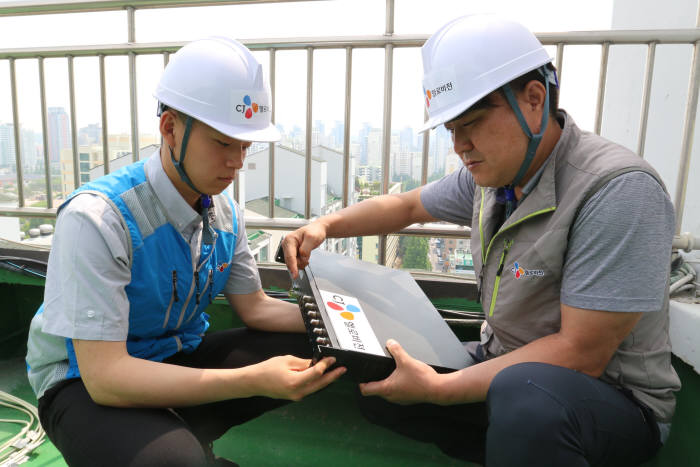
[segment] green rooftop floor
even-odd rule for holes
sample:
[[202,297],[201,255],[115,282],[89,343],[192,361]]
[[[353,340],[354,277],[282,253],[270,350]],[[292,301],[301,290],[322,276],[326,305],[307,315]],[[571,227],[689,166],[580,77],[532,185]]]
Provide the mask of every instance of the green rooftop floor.
[[[471,464],[457,461],[446,456],[434,446],[409,440],[380,427],[368,423],[357,411],[354,401],[355,384],[348,379],[342,379],[330,387],[299,402],[277,409],[241,426],[235,427],[215,443],[215,454],[234,460],[243,466],[304,466],[323,465],[346,466],[377,466],[396,465],[399,459],[402,466],[463,466]],[[36,400],[26,380],[23,360],[19,358],[0,361],[0,388],[35,404]],[[56,448],[48,440],[38,450],[31,460],[23,465],[57,467],[66,465]],[[18,432],[17,427],[8,423],[0,423],[0,443]],[[18,413],[0,407],[0,418],[19,418]]]
[[[216,454],[233,460],[244,466],[314,466],[318,465],[349,466],[464,466],[473,465],[449,458],[433,445],[414,441],[367,422],[358,412],[355,400],[356,384],[348,378],[344,377],[326,389],[303,400],[272,411],[250,422],[232,429],[214,445]],[[0,295],[4,303],[0,315],[0,389],[37,404],[27,381],[24,360],[27,325],[41,299],[42,288],[34,285],[3,282],[0,276]],[[670,440],[655,459],[647,463],[645,467],[683,466],[700,465],[700,447],[697,442],[700,432],[700,376],[691,367],[674,357],[673,363],[683,382],[683,388],[678,394],[678,404]],[[25,465],[58,467],[66,465],[59,453],[50,442],[46,441]],[[208,310],[212,317],[212,329],[219,329],[236,325],[226,304],[220,302]],[[19,430],[17,425],[0,422],[0,444]],[[19,413],[0,407],[0,419],[17,418]]]

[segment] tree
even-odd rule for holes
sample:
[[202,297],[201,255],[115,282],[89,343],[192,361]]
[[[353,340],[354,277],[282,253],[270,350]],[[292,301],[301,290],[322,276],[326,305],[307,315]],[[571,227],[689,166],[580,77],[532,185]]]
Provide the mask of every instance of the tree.
[[417,269],[430,270],[430,264],[428,259],[429,243],[428,238],[422,237],[402,237],[400,240],[400,249],[399,251],[403,253],[402,260],[402,269]]

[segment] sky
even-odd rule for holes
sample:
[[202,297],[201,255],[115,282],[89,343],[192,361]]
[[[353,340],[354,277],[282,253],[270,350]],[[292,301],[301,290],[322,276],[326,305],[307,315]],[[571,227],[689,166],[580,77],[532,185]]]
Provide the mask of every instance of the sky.
[[[211,35],[226,35],[241,39],[284,37],[379,35],[385,33],[385,0],[338,0],[334,1],[140,10],[135,13],[136,42],[188,41]],[[495,13],[518,20],[535,32],[610,29],[613,0],[589,0],[585,2],[494,0],[488,2],[465,0],[395,0],[395,34],[431,34],[450,19],[469,13]],[[36,47],[125,43],[127,38],[126,11],[58,15],[46,15],[0,18],[0,48]],[[383,105],[384,49],[356,49],[353,54],[351,125],[353,133],[365,122],[381,128]],[[422,70],[419,48],[396,48],[394,54],[392,128],[417,127],[423,123]],[[295,125],[305,129],[306,101],[306,51],[283,51],[276,54],[276,121],[288,128]],[[579,86],[575,83],[597,82],[600,47],[577,46],[566,48],[564,78],[577,93],[566,94],[566,86],[561,95],[561,105],[576,114],[581,127],[593,127],[596,86]],[[319,50],[314,53],[313,120],[342,121],[344,114],[345,50]],[[74,59],[77,128],[101,121],[98,58],[87,57]],[[110,133],[128,132],[130,127],[127,57],[106,57],[108,125]],[[162,55],[137,56],[138,114],[140,133],[157,133],[154,101],[152,94],[163,67]],[[23,128],[42,129],[37,60],[16,60],[20,121]],[[47,107],[60,106],[69,110],[68,73],[67,59],[45,59]],[[0,123],[12,121],[8,60],[0,60]],[[268,52],[255,52],[257,58],[268,68]]]

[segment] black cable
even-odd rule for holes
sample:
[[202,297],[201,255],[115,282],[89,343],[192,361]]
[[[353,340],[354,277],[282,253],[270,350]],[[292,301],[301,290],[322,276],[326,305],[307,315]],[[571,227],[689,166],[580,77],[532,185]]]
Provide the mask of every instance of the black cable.
[[29,276],[35,277],[34,276],[44,279],[46,278],[46,274],[31,269],[26,267],[27,266],[19,265],[15,264],[8,260],[0,259],[0,267],[7,270],[14,272],[19,272]]
[[29,262],[39,264],[46,266],[47,266],[48,263],[44,261],[27,257],[11,256],[4,255],[0,255],[0,261],[11,260]]

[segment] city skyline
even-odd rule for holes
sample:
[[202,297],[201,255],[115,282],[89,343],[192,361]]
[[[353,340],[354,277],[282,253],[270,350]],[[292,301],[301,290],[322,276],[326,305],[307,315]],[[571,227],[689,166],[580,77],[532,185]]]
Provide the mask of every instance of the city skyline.
[[[383,2],[356,0],[315,2],[301,9],[289,4],[268,4],[141,10],[135,12],[136,42],[186,41],[214,34],[231,35],[240,39],[307,36],[311,30],[314,35],[384,35]],[[536,0],[544,14],[515,0],[495,0],[489,3],[448,0],[431,1],[429,15],[421,2],[396,0],[395,9],[395,34],[430,34],[446,21],[463,14],[493,12],[516,18],[535,31],[599,30],[611,27],[612,0],[592,0],[585,5],[563,5],[553,0]],[[0,42],[5,48],[83,45],[87,32],[93,44],[124,43],[126,27],[124,11],[26,17],[0,18]],[[353,52],[350,126],[352,134],[366,122],[379,129],[383,124],[384,49],[356,48]],[[420,49],[396,47],[393,53],[392,128],[419,127],[424,119]],[[306,129],[306,50],[277,50],[276,55],[275,113],[276,123]],[[344,119],[345,73],[345,49],[317,49],[313,55],[313,74],[312,119],[330,122]],[[131,132],[128,58],[124,56],[106,56],[105,62],[108,133]],[[101,121],[99,62],[97,57],[74,57],[76,128]],[[164,65],[163,55],[136,55],[137,113],[139,132],[157,134],[156,104],[152,94]],[[591,122],[596,91],[576,84],[597,76],[599,53],[596,47],[578,46],[571,64],[584,60],[583,73],[578,69],[563,77],[579,92],[561,96],[564,107],[580,116],[579,123]],[[17,59],[16,63],[19,118],[22,127],[41,131],[41,111],[37,59]],[[47,107],[70,107],[67,59],[63,58],[45,58],[44,63]],[[13,122],[10,102],[9,67],[6,60],[0,60],[0,122]],[[269,76],[269,52],[253,51]],[[235,22],[235,28],[226,18],[266,18],[265,22]],[[155,21],[166,21],[184,26],[171,29],[153,27]]]
[[[390,167],[393,176],[408,176],[415,180],[420,180],[422,157],[422,135],[416,128],[404,127],[400,129],[393,129],[390,141]],[[350,156],[357,158],[357,168],[365,166],[382,167],[383,130],[366,122],[351,136],[350,149]],[[61,151],[68,150],[72,153],[72,139],[67,110],[61,107],[50,107],[48,111],[48,127],[49,159],[53,165],[61,160]],[[39,173],[44,171],[43,134],[32,129],[21,128],[21,148],[23,167],[28,173]],[[312,146],[322,145],[339,151],[343,151],[344,125],[343,121],[324,122],[316,119],[312,129]],[[443,170],[445,163],[445,159],[452,151],[449,133],[441,127],[433,131],[429,149],[429,163],[428,176]],[[13,124],[0,122],[0,170],[8,169],[14,174],[16,163]],[[290,128],[278,123],[282,138],[279,144],[294,149],[303,151],[306,141],[305,132],[297,124]],[[91,123],[78,129],[77,141],[79,152],[81,147],[97,145],[101,151],[102,139],[102,129],[100,123]],[[112,148],[113,142],[108,145],[112,160],[125,152],[131,146]],[[110,139],[121,136],[121,142],[129,145],[130,134],[125,133],[110,133]],[[157,139],[157,135],[141,133],[140,140],[149,143]],[[267,147],[267,144],[254,144],[248,153],[254,153]],[[418,165],[409,159],[418,159]]]

